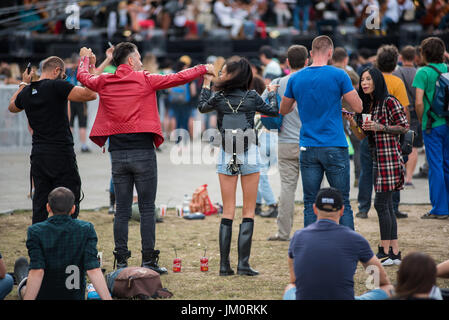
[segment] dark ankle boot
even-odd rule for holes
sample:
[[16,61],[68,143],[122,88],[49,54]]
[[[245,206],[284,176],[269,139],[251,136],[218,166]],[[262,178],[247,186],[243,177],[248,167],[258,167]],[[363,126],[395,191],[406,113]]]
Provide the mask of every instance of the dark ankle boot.
[[142,251],[142,262],[141,266],[147,268],[148,268],[157,272],[160,274],[164,274],[168,273],[166,268],[162,267],[161,268],[158,264],[160,251],[158,250],[150,250],[146,251]]
[[131,256],[131,251],[123,252],[119,252],[115,251],[113,252],[114,256],[114,265],[113,269],[119,269],[128,267],[128,265],[127,261]]
[[252,221],[245,221],[245,219],[240,225],[238,241],[238,263],[237,272],[239,275],[243,275],[254,276],[259,274],[259,272],[253,269],[249,265],[249,261],[251,250],[252,238],[254,226],[254,220],[250,219]]
[[234,275],[234,270],[231,270],[229,257],[230,253],[231,242],[232,236],[232,225],[226,225],[222,223],[220,224],[219,235],[220,261],[220,270],[219,275],[222,276]]

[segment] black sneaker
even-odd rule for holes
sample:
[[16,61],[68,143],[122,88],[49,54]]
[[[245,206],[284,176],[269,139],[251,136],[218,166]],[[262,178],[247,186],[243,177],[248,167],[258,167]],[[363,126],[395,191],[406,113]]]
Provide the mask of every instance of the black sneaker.
[[380,246],[378,246],[378,253],[376,255],[377,258],[382,261],[384,259],[389,257],[389,254],[387,254],[384,252],[384,248]]
[[392,253],[392,247],[389,248],[389,250],[388,254],[385,253],[383,247],[379,247],[379,253],[376,255],[381,262],[382,265],[385,266],[390,266],[394,264],[393,260],[391,259]]
[[366,212],[359,212],[355,215],[357,218],[366,219],[368,218],[368,213]]
[[395,215],[397,219],[408,218],[408,214],[406,213],[402,213],[404,212],[397,211],[396,213],[395,211]]

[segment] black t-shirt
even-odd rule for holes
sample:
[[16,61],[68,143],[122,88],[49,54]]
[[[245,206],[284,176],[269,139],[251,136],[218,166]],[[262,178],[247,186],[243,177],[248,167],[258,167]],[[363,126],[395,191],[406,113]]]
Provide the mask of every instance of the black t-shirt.
[[120,150],[143,149],[154,149],[153,138],[153,133],[128,133],[124,134],[111,135],[109,138],[109,145],[108,152]]
[[47,153],[74,153],[73,146],[73,139],[69,124],[67,104],[68,104],[68,96],[75,85],[63,80],[56,80],[44,79],[30,84],[20,92],[15,101],[15,105],[19,108],[25,110],[28,120],[30,126],[33,130],[32,145],[32,154]]

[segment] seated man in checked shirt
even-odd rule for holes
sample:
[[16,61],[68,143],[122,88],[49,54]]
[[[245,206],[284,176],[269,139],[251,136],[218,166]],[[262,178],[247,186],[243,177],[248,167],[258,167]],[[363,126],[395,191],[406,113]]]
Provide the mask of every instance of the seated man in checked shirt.
[[97,236],[92,224],[88,222],[69,217],[75,212],[74,195],[68,188],[60,187],[53,190],[48,197],[47,209],[51,216],[45,221],[29,226],[26,244],[30,260],[29,266],[26,258],[22,257],[16,261],[14,270],[18,286],[18,297],[25,300],[55,300],[59,299],[70,300],[85,300],[86,277],[86,273],[103,301],[111,298],[97,258]]

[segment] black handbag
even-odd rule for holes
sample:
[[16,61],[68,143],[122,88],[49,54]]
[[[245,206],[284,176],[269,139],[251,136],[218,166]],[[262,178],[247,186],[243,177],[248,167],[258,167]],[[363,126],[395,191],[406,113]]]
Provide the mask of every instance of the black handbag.
[[416,138],[416,134],[415,131],[411,130],[409,130],[404,134],[400,135],[400,143],[402,154],[403,155],[408,155],[412,152],[415,136]]

